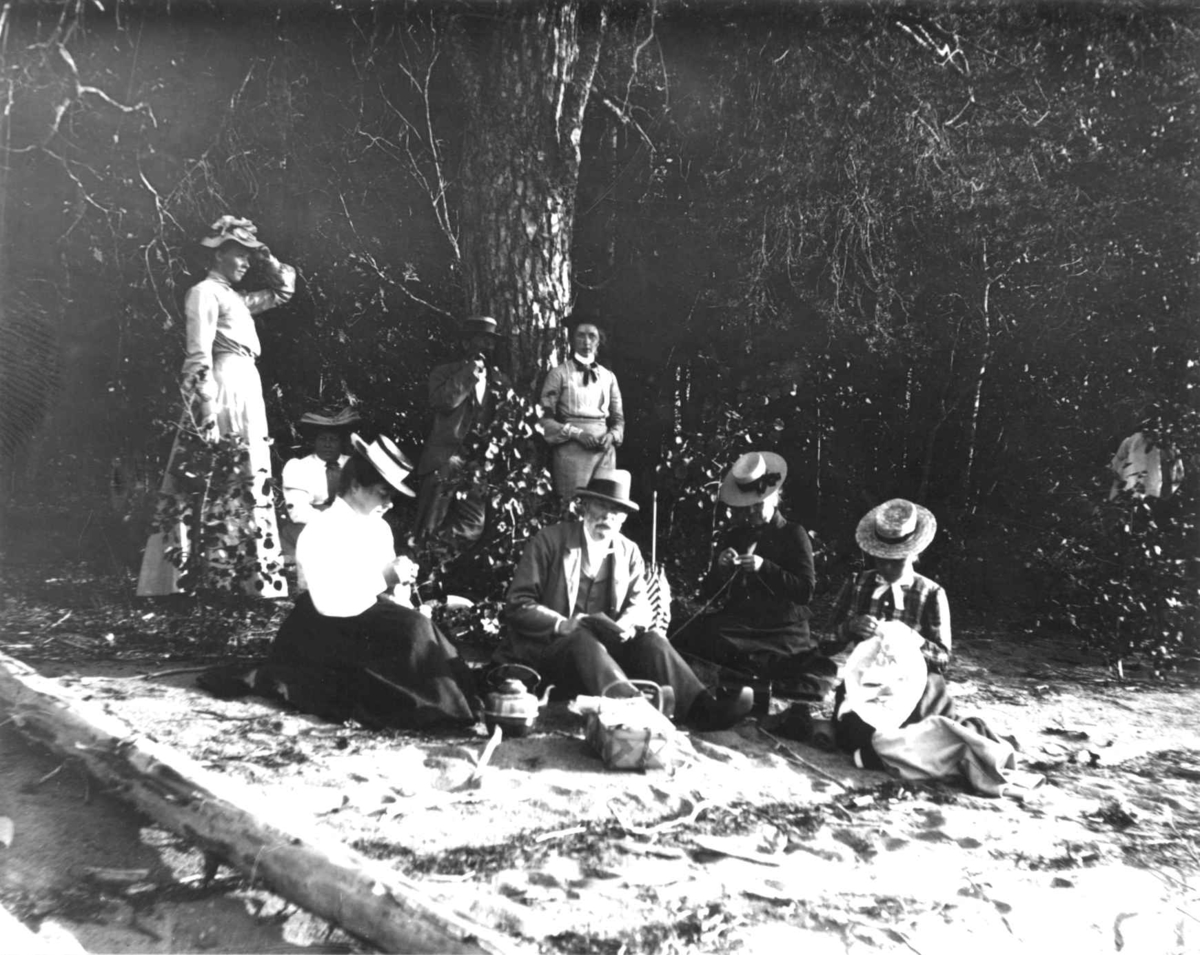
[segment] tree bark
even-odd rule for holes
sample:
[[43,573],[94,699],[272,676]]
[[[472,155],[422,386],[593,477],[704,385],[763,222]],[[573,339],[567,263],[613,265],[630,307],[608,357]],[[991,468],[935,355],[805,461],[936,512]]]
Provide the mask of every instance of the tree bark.
[[264,804],[249,788],[210,772],[181,753],[136,735],[134,729],[96,706],[73,697],[20,662],[0,652],[0,700],[24,733],[64,757],[80,758],[93,776],[162,825],[298,904],[385,951],[497,953],[523,950],[517,942],[470,920],[430,897],[386,866],[366,858],[341,843],[318,832],[312,822],[298,817],[290,820],[284,807]]
[[572,304],[571,253],[583,118],[607,25],[606,4],[569,0],[540,0],[526,3],[497,4],[494,16],[474,20],[458,14],[451,23],[453,63],[464,89],[470,118],[464,139],[461,216],[462,260],[469,311],[495,317],[508,341],[513,382],[520,389],[532,392],[540,373],[558,358],[560,324],[569,316]]

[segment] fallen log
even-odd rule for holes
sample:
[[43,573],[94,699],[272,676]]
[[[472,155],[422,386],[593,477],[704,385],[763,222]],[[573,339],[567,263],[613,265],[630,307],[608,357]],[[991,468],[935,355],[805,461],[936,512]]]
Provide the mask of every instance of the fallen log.
[[385,865],[365,857],[331,836],[319,832],[315,820],[292,815],[286,807],[267,803],[245,785],[213,773],[180,752],[138,735],[132,727],[90,702],[79,699],[14,658],[0,652],[0,700],[24,734],[61,755],[78,758],[96,779],[158,823],[291,901],[388,952],[428,952],[497,953],[522,951],[524,947],[508,936],[477,923],[433,898]]

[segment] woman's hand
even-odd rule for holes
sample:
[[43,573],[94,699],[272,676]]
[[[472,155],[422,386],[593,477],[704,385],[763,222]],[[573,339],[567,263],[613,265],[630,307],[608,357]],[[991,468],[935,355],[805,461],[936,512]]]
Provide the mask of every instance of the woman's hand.
[[751,554],[739,555],[737,559],[737,566],[745,573],[758,573],[764,562],[762,557],[756,554],[750,553]]
[[859,642],[877,636],[879,632],[879,622],[874,616],[859,614],[850,618],[848,626],[849,633]]
[[731,547],[727,547],[718,554],[717,559],[717,566],[725,570],[731,570],[737,562],[739,556],[736,550]]
[[606,452],[612,448],[614,443],[614,437],[611,431],[607,431],[597,439],[597,450],[602,450]]

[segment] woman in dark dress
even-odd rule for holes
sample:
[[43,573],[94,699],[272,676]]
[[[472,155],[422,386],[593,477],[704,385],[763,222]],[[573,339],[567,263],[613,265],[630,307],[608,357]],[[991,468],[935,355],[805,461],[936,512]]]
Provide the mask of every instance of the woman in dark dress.
[[802,525],[787,520],[779,510],[780,492],[788,474],[786,460],[772,452],[751,452],[739,458],[723,479],[718,498],[732,509],[732,524],[723,536],[714,563],[702,584],[701,597],[719,608],[687,625],[677,634],[676,643],[680,650],[774,684],[782,695],[822,699],[836,682],[836,665],[819,653],[809,628],[809,603],[816,584],[811,540]]
[[406,557],[396,557],[391,530],[383,517],[395,492],[415,496],[403,482],[413,468],[395,443],[383,437],[370,444],[352,434],[354,452],[342,470],[338,498],[304,527],[297,542],[296,559],[309,588],[282,624],[266,664],[256,669],[252,683],[258,692],[283,698],[298,708],[332,720],[356,719],[366,725],[415,728],[439,724],[473,724],[470,669],[433,622],[394,595],[413,581],[417,567]]

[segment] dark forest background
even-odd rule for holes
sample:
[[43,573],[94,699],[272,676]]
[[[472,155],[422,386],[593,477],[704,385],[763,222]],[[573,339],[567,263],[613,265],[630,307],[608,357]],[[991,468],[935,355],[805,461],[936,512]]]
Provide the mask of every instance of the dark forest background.
[[[627,441],[620,454],[644,506],[659,492],[658,553],[684,591],[709,559],[715,482],[740,451],[778,450],[790,463],[785,509],[815,534],[827,589],[854,565],[853,527],[868,506],[901,494],[931,507],[942,525],[925,570],[948,585],[956,609],[1077,632],[1118,656],[1140,647],[1174,660],[1196,648],[1197,267],[1200,20],[1192,5],[1137,3],[530,3],[174,2],[10,0],[0,6],[4,107],[0,143],[0,447],[7,556],[95,557],[121,572],[136,566],[178,409],[183,291],[203,273],[195,237],[226,211],[253,218],[276,254],[301,273],[296,299],[262,320],[262,374],[280,463],[300,448],[292,422],[316,403],[357,402],[369,425],[418,453],[430,419],[424,395],[429,368],[451,356],[459,318],[491,301],[479,288],[488,271],[523,288],[524,304],[498,310],[520,387],[532,396],[553,344],[530,348],[523,330],[588,316],[609,332],[605,354],[625,393]],[[543,67],[490,63],[503,30],[534,39],[567,8],[597,59],[586,84],[576,166],[529,146],[526,109],[571,49],[550,49]],[[1110,460],[1121,439],[1141,428],[1182,455],[1188,478],[1171,502],[1108,501]],[[565,219],[544,216],[522,192],[507,223],[482,215],[479,198],[518,165],[540,165],[571,206]],[[528,265],[565,228],[564,261],[550,281]],[[508,253],[480,252],[480,234],[503,231]],[[626,528],[650,551],[649,508]]]

